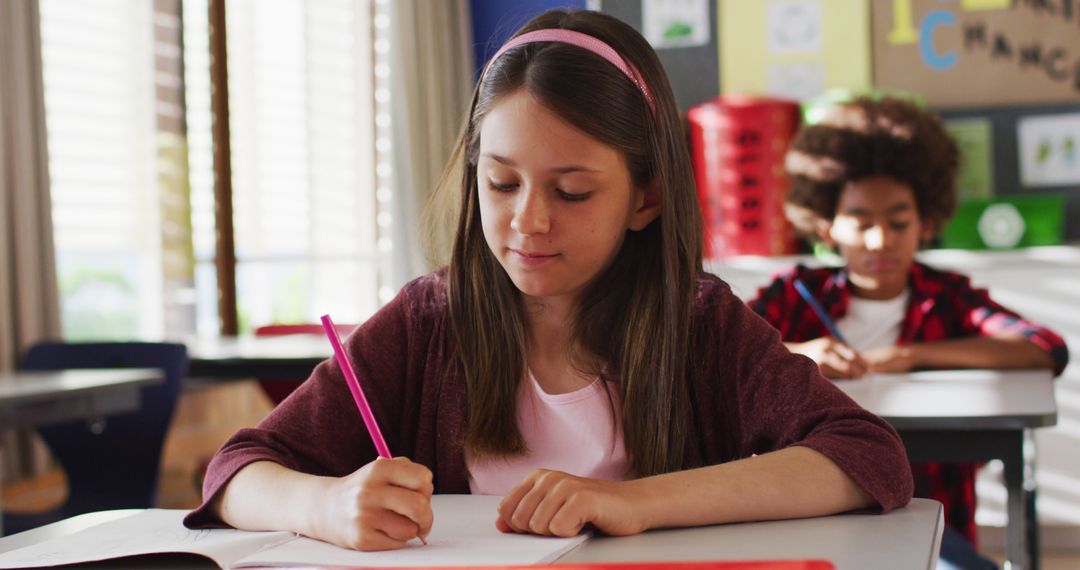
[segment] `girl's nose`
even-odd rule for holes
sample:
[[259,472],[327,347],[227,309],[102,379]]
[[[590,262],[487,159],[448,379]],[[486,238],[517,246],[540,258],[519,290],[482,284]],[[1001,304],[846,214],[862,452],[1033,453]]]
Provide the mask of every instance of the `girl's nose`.
[[519,193],[519,198],[515,205],[515,211],[511,221],[511,229],[522,235],[535,235],[547,233],[550,229],[551,223],[550,216],[545,201],[539,192],[529,189]]

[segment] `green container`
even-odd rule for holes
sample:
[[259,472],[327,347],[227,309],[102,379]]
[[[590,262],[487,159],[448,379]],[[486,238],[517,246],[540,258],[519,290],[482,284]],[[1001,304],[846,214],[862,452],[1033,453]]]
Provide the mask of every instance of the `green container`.
[[999,249],[1060,244],[1063,240],[1066,197],[1062,194],[1044,194],[1036,196],[1008,196],[991,199],[973,199],[962,202],[959,206],[956,214],[943,233],[940,246],[944,248],[975,249]]

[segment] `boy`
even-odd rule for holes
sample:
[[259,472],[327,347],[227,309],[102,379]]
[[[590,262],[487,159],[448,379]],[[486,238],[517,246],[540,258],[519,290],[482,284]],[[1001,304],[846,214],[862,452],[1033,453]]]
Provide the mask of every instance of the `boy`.
[[[966,276],[932,269],[915,261],[916,250],[937,236],[955,210],[958,149],[937,118],[904,100],[886,98],[878,101],[862,98],[835,108],[819,123],[799,131],[786,157],[786,169],[793,182],[784,211],[799,231],[828,245],[844,258],[844,267],[812,269],[800,266],[778,276],[750,302],[750,307],[779,329],[789,350],[811,357],[830,378],[858,378],[869,372],[902,372],[914,369],[976,368],[1046,368],[1060,374],[1069,357],[1061,337],[992,301],[985,290],[973,288]],[[957,547],[954,530],[975,546],[975,464],[913,464],[917,495],[942,501],[950,530],[943,545],[943,558],[950,558],[950,550]],[[833,337],[794,287],[795,281],[801,280],[833,320],[848,345]],[[977,558],[975,551],[961,542],[958,546]]]

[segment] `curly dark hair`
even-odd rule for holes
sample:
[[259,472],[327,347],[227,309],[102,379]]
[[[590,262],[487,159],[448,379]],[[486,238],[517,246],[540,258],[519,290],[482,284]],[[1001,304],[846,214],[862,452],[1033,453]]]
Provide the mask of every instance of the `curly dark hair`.
[[937,236],[955,211],[957,201],[956,182],[959,160],[959,149],[939,118],[906,100],[888,97],[877,100],[862,97],[833,108],[820,123],[802,127],[795,137],[786,156],[785,167],[791,179],[791,187],[785,207],[787,216],[800,232],[813,237],[819,220],[833,220],[841,192],[848,183],[879,176],[893,179],[910,187],[914,195],[920,217],[930,223]]

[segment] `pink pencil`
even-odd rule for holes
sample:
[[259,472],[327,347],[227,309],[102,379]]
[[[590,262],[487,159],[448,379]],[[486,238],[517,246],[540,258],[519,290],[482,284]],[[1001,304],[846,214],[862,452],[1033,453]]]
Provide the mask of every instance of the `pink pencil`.
[[346,356],[336,329],[329,315],[323,315],[320,320],[331,344],[338,363],[343,372],[347,384],[358,408],[368,432],[380,457],[392,458],[391,454],[373,415],[351,364]]
[[[390,452],[359,383],[354,370],[346,356],[337,331],[329,315],[322,315],[321,320],[324,329],[330,341],[336,358],[343,372],[347,384],[361,415],[368,432],[380,457],[389,458],[393,457]],[[422,535],[419,539],[424,545],[428,545],[426,539]]]

